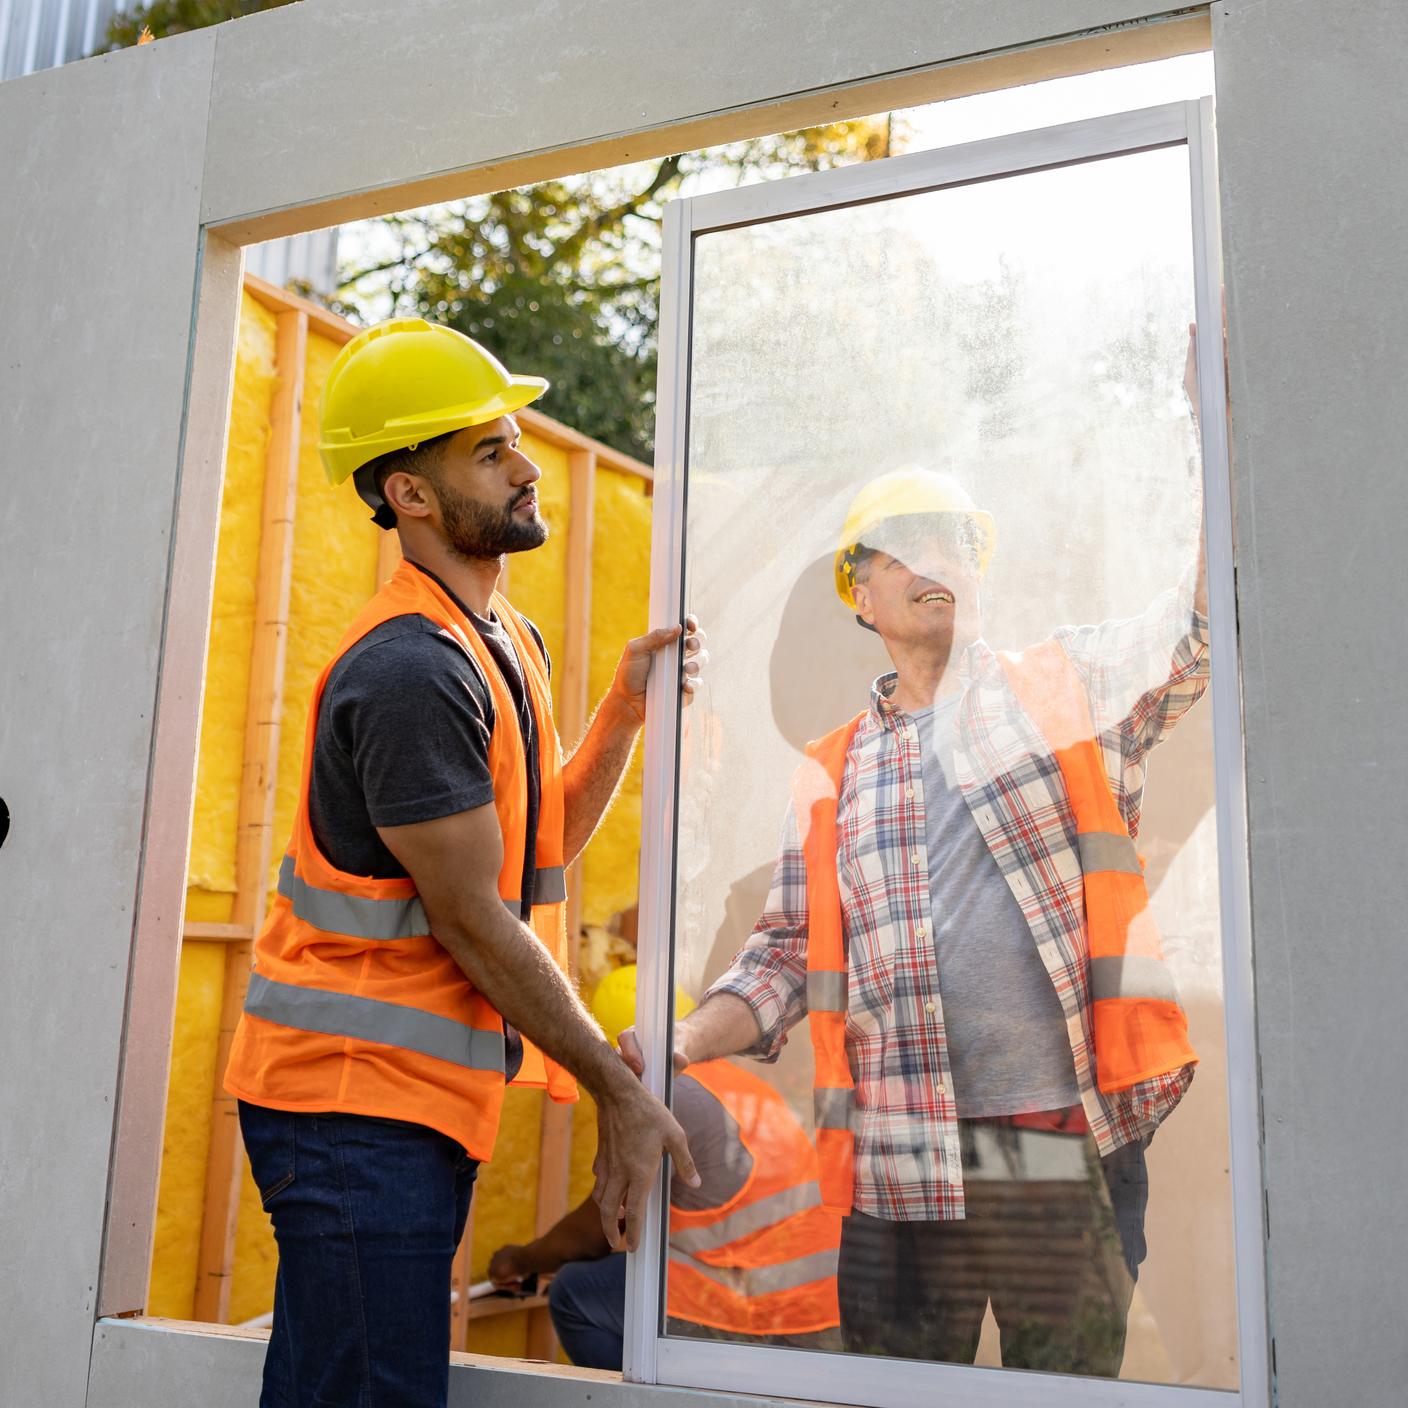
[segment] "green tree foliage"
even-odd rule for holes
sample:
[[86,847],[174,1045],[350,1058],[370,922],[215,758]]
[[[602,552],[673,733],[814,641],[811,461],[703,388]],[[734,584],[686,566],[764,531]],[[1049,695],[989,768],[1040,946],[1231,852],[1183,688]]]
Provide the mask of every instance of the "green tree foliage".
[[381,224],[385,256],[346,267],[337,308],[366,322],[393,314],[422,316],[452,326],[483,342],[511,367],[547,376],[553,387],[540,404],[547,413],[627,453],[649,458],[652,446],[661,227],[664,203],[686,189],[777,177],[885,155],[891,138],[883,119],[849,121],[489,195],[460,203],[392,216]]
[[156,39],[201,28],[227,20],[281,7],[293,0],[152,0],[133,9],[115,15],[109,24],[103,48],[108,51],[138,44],[145,29]]
[[[883,119],[846,121],[495,194],[452,205],[393,216],[380,223],[384,255],[347,267],[333,308],[362,322],[408,313],[446,323],[486,343],[506,364],[549,377],[553,387],[540,404],[547,413],[625,452],[650,457],[652,445],[661,223],[664,203],[687,188],[769,179],[890,154],[891,123]],[[145,29],[156,39],[282,6],[293,0],[151,0],[113,18],[104,47],[119,48],[138,43]]]

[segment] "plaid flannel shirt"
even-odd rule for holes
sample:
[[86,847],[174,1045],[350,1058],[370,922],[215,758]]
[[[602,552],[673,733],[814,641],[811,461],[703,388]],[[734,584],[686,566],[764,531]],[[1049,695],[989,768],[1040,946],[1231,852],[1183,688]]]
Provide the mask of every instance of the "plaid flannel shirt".
[[[856,1089],[856,1209],[901,1222],[963,1218],[964,1196],[957,1118],[934,947],[918,733],[912,718],[889,702],[895,675],[879,678],[846,758],[838,805],[838,874],[850,974],[846,1042]],[[1057,764],[1037,730],[1017,704],[997,656],[981,641],[969,648],[959,666],[964,691],[958,708],[955,767],[963,797],[1021,908],[1062,1006],[1084,1110],[1102,1154],[1153,1131],[1178,1103],[1192,1079],[1192,1066],[1109,1096],[1096,1089],[1082,878],[1073,816]],[[1055,632],[1085,683],[1110,783],[1132,836],[1137,837],[1148,752],[1203,693],[1209,678],[1206,618],[1192,610],[1191,574],[1180,586],[1163,594],[1139,617]],[[767,906],[733,965],[709,991],[734,993],[751,1006],[763,1033],[748,1055],[775,1061],[788,1032],[806,1013],[807,903],[805,865],[795,810],[789,806]]]

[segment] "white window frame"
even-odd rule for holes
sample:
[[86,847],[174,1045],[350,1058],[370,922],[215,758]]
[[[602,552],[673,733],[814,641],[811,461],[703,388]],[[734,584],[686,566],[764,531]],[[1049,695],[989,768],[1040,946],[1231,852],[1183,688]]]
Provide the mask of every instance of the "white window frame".
[[[684,543],[693,250],[695,237],[708,232],[1155,148],[1185,145],[1189,154],[1211,642],[1215,791],[1225,1012],[1240,1389],[1221,1390],[970,1367],[671,1338],[659,1332],[664,1242],[664,1175],[653,1193],[640,1251],[628,1259],[624,1376],[637,1382],[899,1408],[916,1404],[1060,1408],[1189,1408],[1192,1404],[1268,1406],[1270,1399],[1246,818],[1220,277],[1221,261],[1211,97],[1078,122],[677,201],[665,212],[650,620],[678,621],[689,607],[684,597]],[[677,648],[651,677],[647,706],[640,900],[640,993],[638,1019],[649,1089],[663,1097],[667,1089],[666,1040],[670,1018],[678,737]]]

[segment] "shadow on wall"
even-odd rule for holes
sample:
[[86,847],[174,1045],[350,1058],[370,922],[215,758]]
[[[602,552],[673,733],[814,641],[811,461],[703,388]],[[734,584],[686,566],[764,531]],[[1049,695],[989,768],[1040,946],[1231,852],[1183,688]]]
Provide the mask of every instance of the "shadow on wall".
[[[892,666],[877,635],[859,626],[837,597],[833,583],[833,557],[829,554],[813,561],[799,576],[786,601],[769,662],[769,693],[772,716],[779,732],[800,759],[807,743],[843,724],[867,706],[872,682]],[[717,931],[704,969],[706,984],[717,979],[749,936],[767,900],[773,865],[769,861],[732,882],[725,903],[725,916]],[[786,797],[776,801],[777,822],[780,828]]]
[[770,661],[770,698],[774,721],[785,739],[800,755],[807,743],[840,726],[867,707],[870,687],[877,676],[893,668],[878,635],[858,624],[853,613],[841,603],[834,586],[834,558],[829,554],[812,562],[799,576],[785,605]]

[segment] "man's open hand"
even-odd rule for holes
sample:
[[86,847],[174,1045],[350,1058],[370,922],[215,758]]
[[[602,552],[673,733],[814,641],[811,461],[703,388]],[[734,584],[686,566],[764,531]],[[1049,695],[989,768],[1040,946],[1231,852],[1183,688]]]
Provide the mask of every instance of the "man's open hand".
[[598,1146],[594,1169],[597,1180],[592,1194],[600,1210],[603,1231],[612,1250],[637,1250],[647,1200],[658,1171],[662,1154],[669,1153],[678,1172],[692,1187],[700,1184],[683,1129],[663,1105],[634,1081],[622,1082],[611,1096],[598,1100]]
[[690,701],[708,657],[705,647],[705,637],[693,615],[688,615],[684,627],[677,625],[660,628],[628,642],[617,669],[612,689],[642,723],[645,717],[647,684],[654,659],[661,650],[683,636],[681,686],[686,704]]

